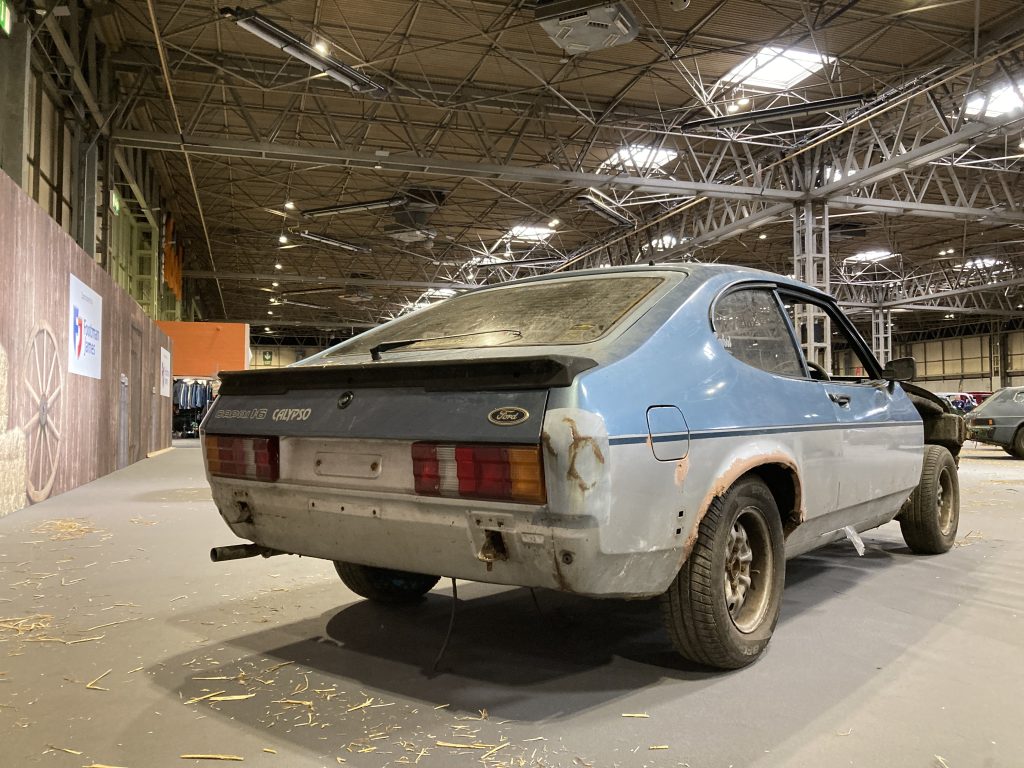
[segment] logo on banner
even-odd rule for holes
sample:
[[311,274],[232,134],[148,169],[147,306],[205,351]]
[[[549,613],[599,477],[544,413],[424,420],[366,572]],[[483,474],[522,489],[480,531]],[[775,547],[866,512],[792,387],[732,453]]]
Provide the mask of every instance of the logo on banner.
[[69,372],[97,379],[101,378],[102,302],[102,297],[75,277],[70,275],[69,310],[70,327],[69,332]]

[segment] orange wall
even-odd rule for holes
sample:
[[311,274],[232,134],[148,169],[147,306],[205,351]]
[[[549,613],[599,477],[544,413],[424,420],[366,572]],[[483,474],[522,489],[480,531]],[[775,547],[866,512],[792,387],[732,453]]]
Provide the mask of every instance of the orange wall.
[[192,322],[158,321],[158,325],[174,342],[172,362],[172,372],[174,377],[214,377],[221,371],[240,370],[248,368],[249,352],[249,328],[248,324]]

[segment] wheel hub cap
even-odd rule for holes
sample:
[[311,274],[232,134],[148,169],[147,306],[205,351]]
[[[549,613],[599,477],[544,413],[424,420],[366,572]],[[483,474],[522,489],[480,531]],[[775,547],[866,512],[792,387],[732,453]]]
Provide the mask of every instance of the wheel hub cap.
[[735,619],[742,608],[751,584],[751,564],[753,557],[746,530],[738,520],[730,530],[729,547],[726,566],[725,582],[726,600],[731,616]]

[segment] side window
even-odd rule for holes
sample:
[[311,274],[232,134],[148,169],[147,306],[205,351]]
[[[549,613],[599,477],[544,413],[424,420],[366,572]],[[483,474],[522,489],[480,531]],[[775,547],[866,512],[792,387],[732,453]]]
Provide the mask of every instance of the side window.
[[832,309],[798,296],[781,292],[784,307],[792,322],[803,353],[810,368],[812,379],[834,379],[852,382],[872,380],[871,368],[858,352],[859,346],[840,323],[832,320]]
[[800,355],[794,344],[787,321],[781,312],[773,292],[763,287],[737,290],[720,297],[715,304],[713,315],[713,326],[718,339],[733,357],[747,364],[770,373],[787,376],[801,377],[805,375]]

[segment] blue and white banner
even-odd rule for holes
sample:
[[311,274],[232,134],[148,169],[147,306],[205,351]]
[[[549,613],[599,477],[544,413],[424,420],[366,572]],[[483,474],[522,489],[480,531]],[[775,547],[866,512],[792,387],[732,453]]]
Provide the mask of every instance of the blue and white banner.
[[170,397],[172,393],[171,360],[171,352],[161,346],[160,351],[160,395],[164,397]]
[[95,292],[73,275],[70,275],[69,314],[70,330],[69,335],[68,372],[97,379],[102,379],[102,298]]

